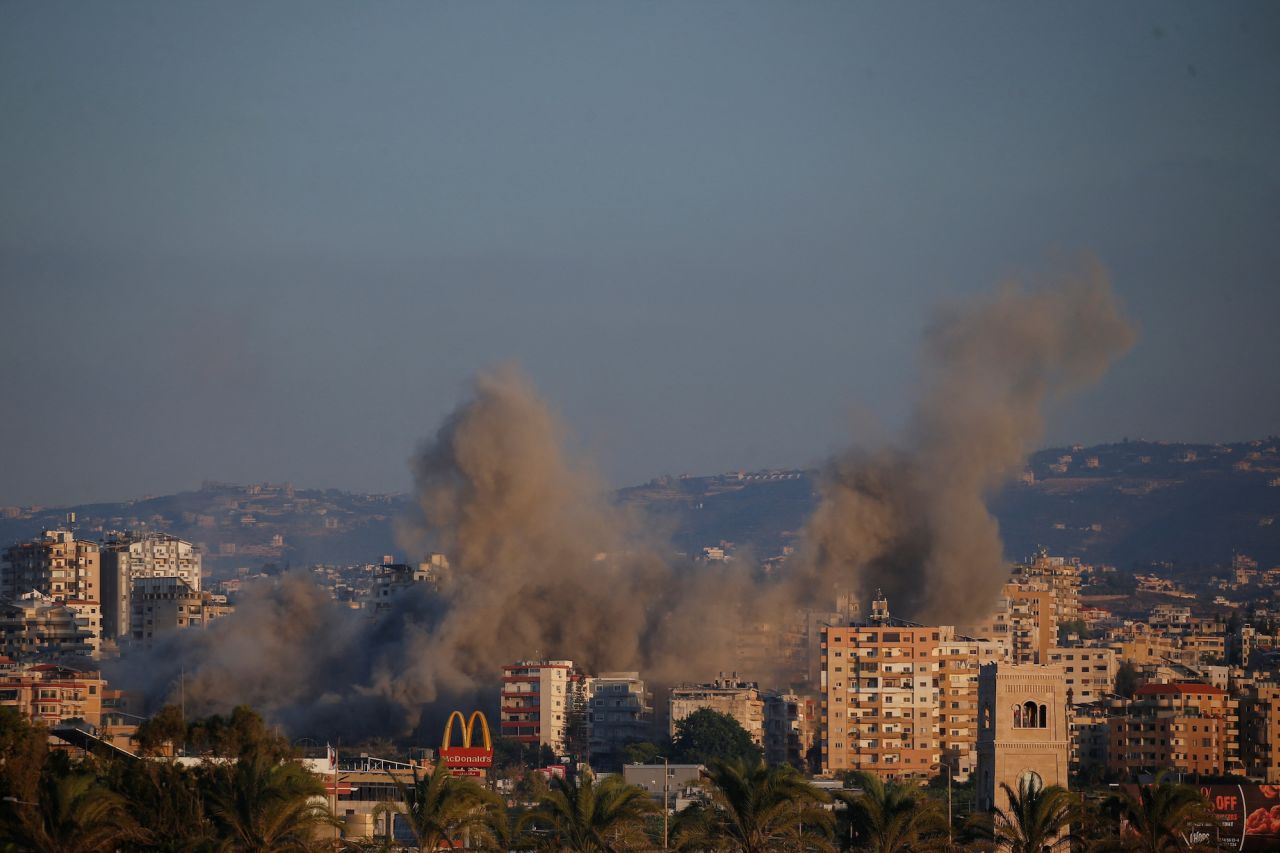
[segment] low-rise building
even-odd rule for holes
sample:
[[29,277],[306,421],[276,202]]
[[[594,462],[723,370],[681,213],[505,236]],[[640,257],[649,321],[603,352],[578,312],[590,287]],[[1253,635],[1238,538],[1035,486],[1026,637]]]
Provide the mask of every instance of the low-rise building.
[[669,735],[675,737],[678,723],[702,708],[713,710],[731,717],[738,721],[758,745],[764,746],[764,700],[757,683],[739,680],[735,672],[727,679],[721,672],[719,677],[712,683],[683,684],[671,689],[669,704]]
[[53,726],[68,720],[80,719],[97,728],[102,723],[102,697],[105,683],[97,671],[80,669],[64,665],[47,663],[37,664],[19,664],[7,658],[0,658],[0,706],[14,708],[30,721],[47,726]]

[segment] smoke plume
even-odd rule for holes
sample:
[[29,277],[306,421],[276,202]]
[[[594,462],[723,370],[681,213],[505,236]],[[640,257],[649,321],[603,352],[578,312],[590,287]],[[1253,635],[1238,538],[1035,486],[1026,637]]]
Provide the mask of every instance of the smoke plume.
[[921,393],[903,440],[897,447],[849,451],[832,460],[822,479],[820,501],[791,563],[767,576],[745,563],[708,565],[677,561],[646,521],[616,504],[604,484],[585,465],[566,456],[561,425],[518,372],[509,368],[479,376],[471,394],[412,458],[416,504],[398,532],[411,561],[436,550],[450,562],[435,586],[415,585],[378,618],[338,606],[302,573],[244,595],[234,615],[215,621],[204,631],[175,632],[147,653],[128,654],[117,677],[150,687],[152,696],[175,695],[181,683],[189,711],[202,714],[249,702],[297,734],[406,735],[423,719],[484,696],[491,702],[502,664],[529,657],[574,659],[589,671],[637,669],[652,683],[707,677],[731,667],[743,625],[781,627],[806,606],[828,611],[840,591],[865,597],[878,586],[890,595],[895,612],[925,620],[960,620],[982,616],[1006,574],[997,526],[984,501],[1016,472],[1043,432],[1044,403],[1096,379],[1134,339],[1100,270],[1095,268],[1031,291],[1012,284],[981,300],[944,311],[927,331]]
[[1046,286],[1030,291],[1013,282],[980,300],[945,310],[928,329],[924,340],[922,389],[901,445],[873,450],[851,449],[831,461],[822,478],[820,503],[804,532],[800,571],[821,590],[845,589],[864,599],[881,587],[895,612],[924,622],[955,624],[986,617],[1008,575],[997,523],[985,505],[987,498],[1019,472],[1044,432],[1045,404],[1099,379],[1112,361],[1132,345],[1136,333],[1122,316],[1102,268],[1091,262],[1081,272],[1059,276]]

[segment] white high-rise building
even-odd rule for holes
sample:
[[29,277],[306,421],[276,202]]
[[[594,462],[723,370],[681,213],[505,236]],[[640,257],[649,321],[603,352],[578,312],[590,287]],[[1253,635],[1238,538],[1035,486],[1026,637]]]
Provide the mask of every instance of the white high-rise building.
[[164,533],[125,533],[112,533],[102,547],[101,568],[103,637],[112,640],[131,635],[131,603],[134,583],[140,579],[159,578],[177,578],[194,592],[200,592],[202,565],[200,552],[188,542]]

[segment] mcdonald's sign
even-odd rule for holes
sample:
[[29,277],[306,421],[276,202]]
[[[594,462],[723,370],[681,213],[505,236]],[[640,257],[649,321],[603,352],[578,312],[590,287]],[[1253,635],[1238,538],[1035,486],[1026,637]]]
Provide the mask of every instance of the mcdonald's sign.
[[[475,775],[474,771],[482,771],[492,766],[493,752],[490,730],[485,717],[481,711],[475,710],[467,720],[461,712],[455,710],[450,714],[444,730],[442,743],[439,754],[446,767],[457,774],[473,770],[465,775]],[[452,734],[455,718],[461,730],[462,747],[452,747]],[[483,746],[473,746],[473,738],[476,733],[477,721],[480,727]]]

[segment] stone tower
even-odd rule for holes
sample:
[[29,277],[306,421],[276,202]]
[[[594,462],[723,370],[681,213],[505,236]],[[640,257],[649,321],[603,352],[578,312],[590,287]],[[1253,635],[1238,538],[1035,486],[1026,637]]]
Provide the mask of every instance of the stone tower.
[[1068,786],[1069,736],[1066,708],[1068,697],[1064,671],[1061,666],[997,663],[980,666],[978,691],[977,780],[977,807],[988,811],[994,806],[1007,810],[1008,800],[999,786],[1004,783],[1017,792],[1021,778],[1036,780],[1043,787],[1054,785]]

